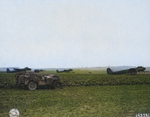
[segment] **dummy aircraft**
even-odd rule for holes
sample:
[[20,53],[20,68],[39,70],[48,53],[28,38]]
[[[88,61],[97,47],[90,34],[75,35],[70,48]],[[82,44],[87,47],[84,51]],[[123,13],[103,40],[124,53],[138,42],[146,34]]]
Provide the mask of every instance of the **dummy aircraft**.
[[67,72],[74,71],[71,69],[65,69],[61,68],[63,69],[57,69],[56,72],[58,73]]
[[145,67],[139,66],[135,68],[131,68],[117,71],[112,71],[112,69],[111,68],[107,68],[107,74],[126,74],[137,75],[135,74],[139,73],[143,72],[143,74],[146,69]]
[[10,67],[12,68],[7,68],[6,71],[8,73],[14,73],[22,71],[31,70],[31,68],[26,67],[21,69],[19,68],[14,68]]

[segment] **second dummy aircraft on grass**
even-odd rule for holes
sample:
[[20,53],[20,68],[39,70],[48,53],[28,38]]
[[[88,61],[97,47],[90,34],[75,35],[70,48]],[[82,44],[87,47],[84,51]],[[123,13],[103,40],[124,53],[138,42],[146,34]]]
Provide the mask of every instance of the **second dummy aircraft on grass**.
[[139,71],[139,73],[142,72],[143,72],[147,69],[145,67],[139,66],[136,68],[131,68],[118,71],[113,72],[111,69],[112,68],[107,68],[107,74],[127,74],[136,75]]

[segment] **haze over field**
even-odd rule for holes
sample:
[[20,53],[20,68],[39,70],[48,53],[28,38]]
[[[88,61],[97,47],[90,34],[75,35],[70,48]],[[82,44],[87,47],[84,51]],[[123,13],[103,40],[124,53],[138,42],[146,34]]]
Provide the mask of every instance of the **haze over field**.
[[150,54],[149,50],[150,40],[150,0],[120,0],[122,1],[114,0],[80,0],[82,1],[74,0],[61,0],[57,1],[49,0],[21,0],[23,1],[17,0],[0,0],[0,51],[1,55],[0,60],[0,67],[25,67],[27,66],[33,68],[63,68],[84,67],[109,66],[150,66]]

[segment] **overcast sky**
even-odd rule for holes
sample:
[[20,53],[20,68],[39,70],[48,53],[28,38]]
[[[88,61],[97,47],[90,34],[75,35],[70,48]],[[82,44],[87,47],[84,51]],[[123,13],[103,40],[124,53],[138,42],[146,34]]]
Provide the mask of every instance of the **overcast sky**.
[[0,0],[0,67],[25,67],[27,66],[33,68],[51,68],[86,67],[109,66],[140,66],[138,65],[146,66],[150,66],[150,0]]

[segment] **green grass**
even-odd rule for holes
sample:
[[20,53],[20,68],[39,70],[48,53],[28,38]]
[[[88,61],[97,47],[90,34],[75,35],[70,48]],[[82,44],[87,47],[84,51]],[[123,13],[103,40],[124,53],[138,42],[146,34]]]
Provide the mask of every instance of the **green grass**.
[[76,69],[75,73],[55,73],[55,71],[46,71],[42,72],[47,74],[52,73],[57,74],[61,76],[61,80],[63,84],[63,89],[52,90],[42,87],[39,89],[34,91],[30,91],[22,88],[15,87],[14,82],[14,74],[0,73],[0,117],[7,117],[10,109],[15,108],[19,110],[21,117],[134,117],[138,113],[150,113],[150,74],[126,75],[109,75],[105,74],[105,71],[100,71],[94,70],[90,74],[88,70],[78,70]]
[[82,74],[106,74],[106,70],[99,70],[85,69],[74,69],[72,70],[74,71],[69,73]]
[[46,73],[59,74],[107,74],[106,71],[107,70],[99,70],[85,69],[72,69],[74,70],[67,73],[67,72],[58,73],[54,70],[44,71],[41,73]]
[[91,86],[69,87],[65,87],[62,89],[53,90],[45,89],[40,89],[33,91],[26,90],[22,89],[0,89],[0,116],[4,117],[8,116],[9,109],[16,108],[19,110],[21,116],[20,117],[52,117],[109,117],[126,117],[130,115],[134,117],[135,117],[135,114],[140,113],[150,113],[150,85],[123,85],[119,86]]
[[[129,75],[115,75],[99,74],[76,74],[60,73],[59,76],[61,77],[61,81],[64,87],[65,86],[84,86],[101,85],[125,85],[142,84],[150,84],[150,75],[148,74]],[[15,79],[15,74],[11,74],[3,73],[5,74],[0,74],[0,87],[3,88],[10,88],[15,87],[14,81]]]

